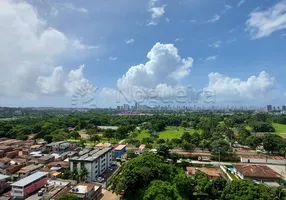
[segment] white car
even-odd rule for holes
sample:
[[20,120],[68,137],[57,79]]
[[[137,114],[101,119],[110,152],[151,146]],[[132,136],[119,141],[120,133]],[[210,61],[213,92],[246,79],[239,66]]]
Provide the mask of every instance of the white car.
[[104,182],[104,178],[100,177],[99,176],[96,180],[96,181],[101,183]]

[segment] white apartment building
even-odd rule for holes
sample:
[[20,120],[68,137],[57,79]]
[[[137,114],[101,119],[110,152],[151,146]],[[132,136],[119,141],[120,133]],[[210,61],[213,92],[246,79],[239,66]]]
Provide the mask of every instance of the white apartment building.
[[76,167],[78,170],[80,173],[81,167],[85,166],[88,172],[87,181],[95,181],[97,177],[103,173],[111,166],[112,162],[112,147],[95,147],[95,149],[91,150],[85,150],[79,153],[79,156],[76,156],[69,159],[70,165],[70,169],[71,171]]

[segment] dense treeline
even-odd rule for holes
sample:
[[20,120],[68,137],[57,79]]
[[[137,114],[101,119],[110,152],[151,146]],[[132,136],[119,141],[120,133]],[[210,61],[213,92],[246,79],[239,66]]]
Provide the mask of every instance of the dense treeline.
[[118,194],[124,192],[124,198],[127,199],[162,200],[160,199],[168,200],[211,199],[217,199],[226,200],[233,199],[256,200],[260,199],[267,200],[272,200],[276,198],[277,192],[281,189],[271,189],[261,184],[255,184],[254,182],[246,180],[240,180],[228,182],[223,178],[219,178],[215,180],[211,181],[205,173],[198,171],[193,178],[190,177],[185,174],[183,169],[172,164],[166,163],[162,157],[156,154],[150,153],[144,153],[144,154],[125,163],[118,174],[111,180],[111,189]]

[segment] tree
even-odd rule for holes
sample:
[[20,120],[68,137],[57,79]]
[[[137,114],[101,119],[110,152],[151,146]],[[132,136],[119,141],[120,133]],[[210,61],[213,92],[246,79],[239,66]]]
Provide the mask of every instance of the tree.
[[273,196],[270,193],[270,189],[267,187],[261,184],[257,184],[249,180],[235,180],[233,181],[228,183],[224,189],[220,198],[222,200],[242,200],[240,199],[247,200],[273,200]]
[[135,155],[135,150],[131,149],[128,149],[126,153],[127,153],[127,158],[130,159],[137,157],[136,153]]
[[153,180],[150,185],[146,191],[144,196],[143,199],[144,200],[180,200],[182,199],[179,194],[175,187],[168,182],[159,180]]
[[72,171],[70,175],[71,175],[71,179],[74,180],[78,180],[78,173],[79,175],[77,168],[75,167]]
[[53,139],[54,138],[50,135],[45,135],[44,139],[47,143],[51,143]]
[[259,146],[262,142],[262,138],[261,137],[251,136],[247,138],[245,142],[245,144],[249,146],[253,149],[256,149],[258,145]]
[[206,139],[203,139],[200,143],[199,145],[202,150],[209,149],[210,149],[211,141]]
[[151,152],[146,152],[142,154],[142,155],[132,159],[126,163],[121,167],[120,172],[111,179],[111,188],[114,192],[118,194],[123,191],[124,191],[127,196],[136,193],[142,189],[146,189],[152,180],[171,181],[176,173],[176,168],[168,163],[165,163],[164,159],[160,156]]
[[79,133],[77,131],[73,131],[70,133],[70,137],[76,140],[80,137]]
[[90,140],[94,142],[94,145],[95,143],[100,141],[100,136],[98,135],[92,135],[90,138]]
[[193,196],[195,183],[194,179],[193,179],[185,174],[184,171],[180,171],[174,178],[173,183],[175,186],[180,195],[184,198],[182,199],[193,199]]
[[78,177],[79,181],[85,181],[88,175],[88,171],[86,167],[84,166],[82,166],[79,173]]
[[216,140],[211,143],[211,150],[212,154],[217,155],[225,155],[231,152],[232,152],[232,150],[228,142],[222,139],[218,140]]
[[184,132],[182,136],[181,135],[181,139],[182,141],[191,142],[192,137],[190,133],[188,132]]
[[182,121],[181,126],[185,128],[191,127],[190,126],[190,125],[188,121]]
[[157,144],[161,144],[165,143],[165,140],[161,138],[156,141]]
[[157,149],[157,154],[164,157],[165,159],[169,157],[170,155],[170,151],[169,153],[170,148],[166,145],[160,145]]
[[275,151],[279,151],[281,147],[281,145],[283,142],[282,138],[278,135],[269,133],[266,133],[263,138],[263,146],[266,151],[270,151],[272,153]]
[[65,195],[61,195],[58,199],[59,200],[79,200],[79,199],[76,195],[72,194],[63,194]]
[[194,145],[188,142],[184,141],[182,145],[182,148],[187,151],[189,151],[193,149],[194,147]]
[[238,136],[238,140],[239,144],[245,144],[246,140],[250,135],[251,137],[251,133],[246,129],[241,129],[240,131],[239,129]]

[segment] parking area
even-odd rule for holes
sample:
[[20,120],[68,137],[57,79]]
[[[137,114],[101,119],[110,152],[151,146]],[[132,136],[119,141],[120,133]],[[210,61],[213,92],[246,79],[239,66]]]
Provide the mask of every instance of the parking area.
[[103,196],[101,199],[102,200],[119,200],[120,198],[120,196],[113,193],[104,189],[102,190]]
[[285,179],[286,177],[286,171],[285,166],[277,165],[267,165],[268,167],[272,169],[276,172],[283,176]]

